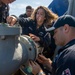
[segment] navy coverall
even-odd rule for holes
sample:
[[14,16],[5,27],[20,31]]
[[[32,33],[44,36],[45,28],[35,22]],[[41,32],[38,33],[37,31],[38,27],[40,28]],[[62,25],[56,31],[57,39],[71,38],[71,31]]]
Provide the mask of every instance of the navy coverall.
[[9,17],[9,6],[10,5],[6,4],[1,3],[0,10],[0,24],[2,22],[6,23],[6,19],[8,15]]
[[53,74],[51,75],[75,75],[75,39],[72,40],[58,51],[58,54],[55,59],[52,66],[53,66]]
[[41,45],[39,46],[48,47],[49,46],[51,42],[51,38],[49,33],[45,31],[44,25],[41,25],[41,27],[37,28],[37,26],[36,22],[32,20],[29,18],[19,18],[18,20],[20,25],[22,26],[22,34],[29,35],[29,33],[31,33],[39,37],[40,39],[39,44]]

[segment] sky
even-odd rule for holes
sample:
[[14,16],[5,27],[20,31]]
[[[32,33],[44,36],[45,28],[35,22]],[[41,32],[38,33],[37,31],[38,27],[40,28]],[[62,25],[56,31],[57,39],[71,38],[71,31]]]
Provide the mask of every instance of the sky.
[[10,15],[14,15],[18,16],[23,13],[25,13],[25,10],[26,6],[30,5],[31,6],[35,9],[39,6],[41,5],[44,6],[48,7],[48,5],[53,1],[51,0],[16,0],[16,1],[10,4],[9,3],[10,9],[9,13],[10,11]]

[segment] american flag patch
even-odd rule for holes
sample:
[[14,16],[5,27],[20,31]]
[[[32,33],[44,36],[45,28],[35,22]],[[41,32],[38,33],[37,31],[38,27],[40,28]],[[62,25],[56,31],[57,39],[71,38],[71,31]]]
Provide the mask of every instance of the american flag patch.
[[71,75],[70,69],[68,68],[62,72],[62,75]]

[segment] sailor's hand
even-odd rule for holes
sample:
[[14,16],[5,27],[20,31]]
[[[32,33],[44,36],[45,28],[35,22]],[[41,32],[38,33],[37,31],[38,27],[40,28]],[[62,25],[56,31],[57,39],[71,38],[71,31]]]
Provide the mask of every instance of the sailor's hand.
[[30,61],[29,65],[32,69],[32,73],[35,75],[41,71],[42,71],[42,70],[39,64],[35,62],[31,61]]
[[35,42],[39,42],[40,40],[41,39],[37,36],[31,33],[29,33],[29,35]]
[[7,23],[11,26],[12,26],[17,22],[17,18],[14,16],[8,16],[6,20],[7,20]]
[[45,56],[41,55],[39,55],[37,59],[38,62],[44,65],[50,69],[51,72],[52,69],[52,60],[51,62],[50,58],[46,58]]

